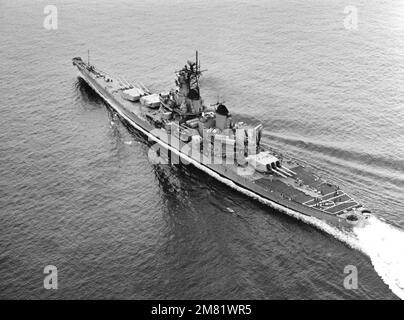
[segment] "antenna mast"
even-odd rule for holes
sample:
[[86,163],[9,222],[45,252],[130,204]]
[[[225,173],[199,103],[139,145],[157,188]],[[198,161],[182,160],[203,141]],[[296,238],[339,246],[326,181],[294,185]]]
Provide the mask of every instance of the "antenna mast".
[[195,69],[196,73],[196,81],[198,88],[198,92],[199,90],[199,73],[200,69],[199,71],[198,60],[198,52],[196,49],[196,69],[195,67],[196,71]]
[[196,49],[196,70],[198,73],[198,52]]

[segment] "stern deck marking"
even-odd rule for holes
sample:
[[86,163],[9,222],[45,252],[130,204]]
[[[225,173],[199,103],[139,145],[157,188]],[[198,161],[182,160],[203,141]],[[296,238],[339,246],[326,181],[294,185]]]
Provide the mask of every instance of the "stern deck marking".
[[[342,212],[343,211],[350,209],[359,205],[360,205],[359,203],[351,199],[351,200],[345,202],[331,208],[332,209],[339,206],[340,205],[342,205],[342,207],[341,209],[336,209],[338,210],[334,212],[331,210],[332,211],[328,211],[329,208],[328,208],[323,211],[333,214],[337,214]],[[346,207],[343,207],[345,205],[350,203],[354,203],[353,204]]]
[[342,212],[346,210],[348,211],[353,208],[358,207],[362,206],[360,205],[362,204],[357,203],[356,204],[346,208],[340,210],[334,213],[336,215],[338,215]]
[[337,204],[335,204],[332,206],[327,207],[326,210],[335,208],[336,207],[340,205],[347,204],[345,203],[353,202],[358,203],[351,198],[348,199],[348,200],[341,202]]
[[[308,206],[312,207],[316,205],[316,204],[320,204],[320,206],[323,202],[324,203],[328,201],[332,201],[334,199],[341,197],[345,195],[349,197],[348,195],[343,192],[340,192],[342,193],[337,195],[337,196],[322,200],[321,201],[314,204],[308,205]],[[337,204],[334,205],[327,208],[331,208],[337,205]],[[345,203],[346,201],[343,202],[338,203],[340,204]],[[348,200],[347,201],[352,200],[351,198]],[[333,202],[335,203],[334,200]]]
[[[335,191],[334,191],[332,192],[331,192],[327,194],[321,196],[320,198],[322,199],[330,195],[335,194]],[[308,205],[308,203],[315,200],[315,198],[313,198],[309,200],[301,204],[305,205]],[[327,199],[325,200],[321,200],[323,201],[327,201]],[[345,193],[341,191],[344,195]],[[310,204],[309,206],[311,206]]]

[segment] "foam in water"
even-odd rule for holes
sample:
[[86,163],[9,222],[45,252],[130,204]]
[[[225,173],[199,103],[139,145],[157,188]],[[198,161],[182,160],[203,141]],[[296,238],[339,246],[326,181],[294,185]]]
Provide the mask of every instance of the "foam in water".
[[355,228],[354,232],[358,239],[361,251],[367,255],[368,255],[376,271],[393,292],[395,294],[401,299],[404,299],[404,231],[394,227],[374,217],[369,218],[369,224],[362,228]]
[[[165,143],[139,126],[124,114],[120,109],[115,107],[115,110],[133,126],[151,139],[179,156],[199,169],[234,189],[263,203],[277,210],[287,214],[316,227],[321,230],[329,234],[353,248],[359,250],[369,256],[376,271],[393,292],[400,298],[404,300],[404,232],[389,225],[381,221],[374,217],[369,218],[369,222],[365,227],[359,228],[354,228],[354,234],[350,233],[344,232],[316,218],[304,215],[290,209],[281,206],[246,189],[239,187],[232,181],[219,175],[217,173]],[[111,106],[114,106],[113,102],[108,99],[89,83]]]

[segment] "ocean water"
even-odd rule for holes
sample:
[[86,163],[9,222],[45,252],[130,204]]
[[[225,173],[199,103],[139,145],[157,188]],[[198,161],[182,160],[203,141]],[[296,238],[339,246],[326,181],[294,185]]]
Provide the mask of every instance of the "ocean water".
[[[43,25],[47,1],[0,0],[0,298],[25,299],[181,299],[185,298],[262,299],[404,299],[404,2],[383,0],[349,1],[358,11],[357,30],[344,28],[345,4],[339,0],[205,1],[152,0],[148,1],[53,1],[58,10],[58,30],[46,30]],[[140,80],[153,90],[165,90],[174,86],[174,74],[198,49],[203,69],[208,69],[201,82],[203,96],[207,104],[223,100],[236,118],[261,120],[265,128],[263,142],[303,161],[370,208],[375,216],[367,227],[346,235],[310,220],[302,221],[243,195],[190,166],[174,167],[152,165],[147,155],[148,148],[144,137],[127,128],[83,82],[79,81],[70,59],[79,55],[86,59],[88,48],[91,52],[91,62],[99,68],[132,80]],[[49,264],[58,268],[58,290],[43,289],[44,269]],[[346,265],[358,269],[358,288],[349,290],[344,287]]]

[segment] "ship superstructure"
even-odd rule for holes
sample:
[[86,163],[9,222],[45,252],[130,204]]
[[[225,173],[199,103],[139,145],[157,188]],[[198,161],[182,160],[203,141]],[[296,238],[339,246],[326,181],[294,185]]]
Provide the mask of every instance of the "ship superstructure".
[[79,74],[127,123],[147,136],[152,141],[156,143],[152,149],[162,162],[167,161],[171,164],[182,163],[189,163],[206,172],[220,181],[252,197],[271,202],[280,208],[284,208],[304,215],[313,217],[343,229],[364,225],[370,214],[363,206],[333,184],[329,183],[312,173],[310,169],[294,160],[286,157],[261,144],[261,135],[263,128],[261,123],[246,123],[234,120],[227,107],[222,102],[206,106],[201,96],[199,81],[203,71],[200,66],[197,52],[195,62],[189,61],[181,70],[176,71],[175,87],[165,92],[153,93],[141,83],[128,81],[101,71],[78,57],[73,59],[73,64],[79,69]]

